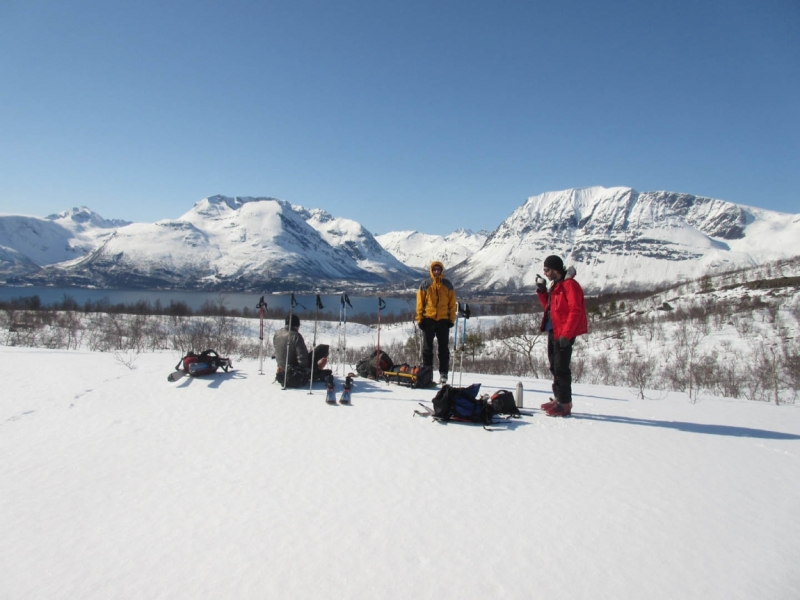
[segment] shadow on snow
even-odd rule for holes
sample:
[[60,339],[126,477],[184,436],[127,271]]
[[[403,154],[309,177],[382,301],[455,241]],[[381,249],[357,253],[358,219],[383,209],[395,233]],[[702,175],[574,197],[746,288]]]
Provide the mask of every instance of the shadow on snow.
[[676,421],[663,421],[605,415],[577,414],[573,412],[572,418],[582,420],[588,420],[654,427],[658,427],[693,433],[762,439],[783,440],[800,440],[800,435],[743,427],[720,425],[691,423]]

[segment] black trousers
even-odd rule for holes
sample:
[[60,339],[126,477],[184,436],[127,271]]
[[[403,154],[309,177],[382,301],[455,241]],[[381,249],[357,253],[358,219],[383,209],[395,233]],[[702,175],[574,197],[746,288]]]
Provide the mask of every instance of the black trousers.
[[574,341],[573,337],[566,348],[562,348],[554,338],[552,329],[548,334],[548,356],[551,374],[553,375],[553,382],[552,386],[554,397],[559,403],[572,403],[572,388],[571,390],[572,379],[570,365]]
[[292,388],[302,387],[309,384],[311,377],[316,381],[324,381],[325,377],[333,372],[329,369],[318,369],[317,362],[321,359],[329,355],[329,345],[322,344],[315,347],[313,357],[314,364],[312,366],[312,354],[308,353],[308,365],[302,366],[290,364],[288,367],[288,377],[284,374],[282,365],[279,365],[276,375],[276,380],[283,386],[285,377],[285,387]]
[[435,321],[428,319],[425,326],[422,353],[422,359],[423,365],[433,367],[433,343],[434,337],[437,341],[439,365],[439,372],[443,374],[449,373],[450,354],[449,347],[449,337],[450,323],[447,319]]

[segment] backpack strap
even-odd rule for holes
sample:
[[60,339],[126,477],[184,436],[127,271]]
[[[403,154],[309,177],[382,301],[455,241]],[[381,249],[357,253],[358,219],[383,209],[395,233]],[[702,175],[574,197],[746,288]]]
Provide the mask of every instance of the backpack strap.
[[194,356],[198,356],[192,351],[188,353],[180,359],[178,364],[176,365],[175,370],[179,370],[180,368],[184,366],[184,362],[186,358]]

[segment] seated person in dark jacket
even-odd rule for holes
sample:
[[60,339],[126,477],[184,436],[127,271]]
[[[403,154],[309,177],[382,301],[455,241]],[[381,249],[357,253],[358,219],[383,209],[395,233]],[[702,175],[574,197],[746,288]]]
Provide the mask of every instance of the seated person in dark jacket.
[[[273,344],[277,366],[276,378],[283,386],[284,382],[284,370],[287,370],[287,355],[288,357],[288,371],[289,375],[286,379],[285,387],[300,387],[309,383],[312,372],[311,363],[312,357],[307,349],[303,336],[299,333],[300,321],[298,315],[292,315],[290,328],[288,316],[285,322],[286,326],[276,332],[273,338]],[[313,357],[315,362],[313,376],[315,381],[323,381],[325,377],[331,373],[331,369],[325,369],[329,352],[329,345],[320,344],[314,350]]]

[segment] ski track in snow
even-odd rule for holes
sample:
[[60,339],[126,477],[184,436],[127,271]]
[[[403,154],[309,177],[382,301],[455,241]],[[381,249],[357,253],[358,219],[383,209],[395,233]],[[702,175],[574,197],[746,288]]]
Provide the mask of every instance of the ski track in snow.
[[[663,400],[637,400],[632,390],[577,384],[572,419],[547,418],[537,409],[549,394],[549,382],[523,378],[527,416],[486,431],[479,426],[437,423],[412,414],[420,401],[428,403],[435,392],[355,379],[352,406],[326,405],[324,388],[282,391],[273,380],[274,361],[265,361],[265,376],[258,375],[258,361],[234,361],[234,371],[205,378],[165,381],[178,357],[173,353],[141,354],[127,367],[111,354],[1,347],[0,375],[5,383],[0,408],[0,564],[4,565],[0,597],[13,599],[70,598],[503,598],[794,599],[800,597],[800,414],[797,407],[708,398],[692,405],[683,394],[663,394]],[[517,378],[464,373],[463,384],[482,382],[484,392],[515,388]]]

